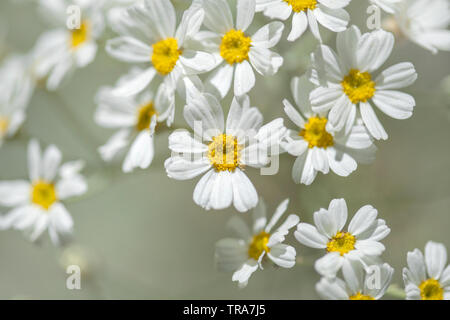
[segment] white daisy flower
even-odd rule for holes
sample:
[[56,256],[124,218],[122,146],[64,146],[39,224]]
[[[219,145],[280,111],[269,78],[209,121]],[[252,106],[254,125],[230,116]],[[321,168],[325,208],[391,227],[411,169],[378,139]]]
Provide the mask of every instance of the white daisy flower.
[[384,70],[375,77],[375,73],[384,63],[391,53],[394,43],[394,38],[392,34],[382,30],[378,30],[361,35],[360,30],[355,25],[347,30],[337,35],[337,54],[330,48],[324,45],[320,46],[312,56],[313,66],[311,81],[319,87],[312,91],[310,95],[312,110],[316,113],[322,113],[330,110],[328,116],[330,124],[338,131],[345,127],[346,133],[352,129],[357,113],[358,105],[361,117],[370,134],[376,139],[387,139],[388,135],[376,115],[372,107],[373,104],[390,117],[397,119],[406,119],[412,116],[415,100],[411,95],[395,90],[411,85],[418,78],[413,65],[409,62],[399,63]]
[[0,206],[13,208],[4,216],[0,217],[0,229],[12,228],[24,231],[31,241],[37,241],[47,228],[51,239],[55,245],[63,244],[73,232],[73,221],[69,213],[61,201],[76,196],[84,194],[88,188],[83,176],[79,172],[84,167],[81,161],[68,162],[60,166],[62,156],[60,150],[53,145],[49,146],[41,157],[40,143],[33,139],[28,145],[28,162],[30,181],[21,180],[0,182]]
[[116,129],[117,131],[107,142],[107,143],[99,148],[102,159],[109,162],[120,152],[131,144],[122,166],[123,172],[130,172],[137,167],[144,169],[149,167],[154,157],[154,145],[153,136],[158,123],[165,121],[168,115],[168,111],[160,110],[158,97],[155,97],[151,91],[144,91],[139,96],[124,97],[120,97],[113,94],[116,87],[121,85],[121,83],[142,72],[142,69],[136,68],[120,79],[115,87],[104,87],[100,89],[96,97],[96,101],[98,106],[95,116],[95,120],[98,125],[107,128]]
[[402,34],[406,36],[408,39],[422,47],[436,54],[439,50],[450,51],[450,30],[448,30],[450,22],[450,2],[447,0],[403,0],[399,6],[395,16],[395,20]]
[[301,113],[287,100],[283,100],[285,112],[292,122],[298,126],[298,130],[290,130],[290,134],[286,135],[282,143],[283,149],[293,156],[297,157],[292,170],[292,177],[295,183],[311,184],[319,171],[327,175],[330,170],[341,176],[349,176],[357,167],[357,162],[368,163],[374,161],[376,149],[369,134],[362,124],[355,124],[347,135],[342,131],[338,132],[328,125],[326,116],[322,113],[317,114],[312,111],[309,99],[309,93],[314,87],[305,76],[292,78],[291,89],[297,106]]
[[184,116],[188,124],[194,131],[194,137],[186,130],[178,130],[169,135],[169,148],[173,152],[171,157],[165,161],[165,167],[169,177],[179,180],[186,180],[204,174],[195,188],[193,196],[194,202],[207,210],[212,209],[218,210],[226,208],[233,204],[238,211],[244,212],[256,206],[258,201],[258,195],[252,183],[244,172],[244,167],[250,167],[261,168],[269,163],[270,150],[279,143],[286,130],[283,125],[283,118],[276,119],[262,127],[263,117],[259,110],[255,107],[250,107],[250,101],[248,96],[235,97],[232,102],[225,125],[222,107],[212,94],[200,94],[185,106]]
[[[331,279],[324,276],[316,286],[316,290],[321,298],[325,300],[378,300],[384,295],[391,282],[394,270],[389,264],[377,265],[370,266],[369,269],[365,268],[360,262],[356,261],[346,260],[343,265],[342,270],[344,279],[336,278]],[[366,272],[373,269],[372,273]]]
[[306,30],[309,25],[311,31],[316,38],[321,41],[321,38],[318,25],[319,24],[334,32],[340,32],[346,30],[350,17],[348,13],[343,8],[347,6],[351,0],[263,0],[256,0],[256,12],[263,11],[264,15],[273,19],[287,20],[292,14],[292,28],[287,41],[294,41],[300,37]]
[[199,79],[194,75],[211,70],[214,65],[214,57],[208,53],[191,49],[184,46],[188,39],[198,32],[203,20],[204,12],[202,8],[195,4],[185,11],[182,20],[176,30],[176,11],[169,0],[146,0],[121,11],[122,14],[115,17],[113,27],[121,36],[107,42],[107,52],[113,57],[125,62],[131,63],[145,64],[146,68],[142,72],[123,84],[115,90],[114,94],[121,96],[131,96],[144,90],[157,74],[162,82],[157,91],[157,96],[163,96],[162,100],[167,104],[164,109],[171,108],[172,112],[168,119],[168,124],[172,123],[175,104],[175,90],[185,97],[184,77],[186,76],[199,86]]
[[299,221],[299,217],[293,214],[289,215],[283,224],[272,232],[271,231],[288,207],[289,200],[285,199],[278,207],[269,222],[267,224],[266,211],[264,201],[260,200],[258,205],[253,212],[253,226],[251,231],[241,217],[234,216],[227,225],[237,234],[238,238],[227,238],[220,240],[216,243],[215,254],[216,265],[219,271],[228,272],[233,272],[232,281],[237,281],[240,287],[245,287],[251,275],[260,267],[261,269],[270,262],[278,266],[285,268],[291,268],[295,265],[296,251],[294,247],[283,243],[290,229],[296,226]]
[[[72,1],[64,0],[56,0],[52,1],[44,0],[40,0],[39,3],[41,9],[45,15],[46,19],[51,19],[58,24],[58,28],[46,32],[40,36],[33,50],[35,65],[34,69],[36,76],[40,79],[47,77],[47,89],[52,90],[56,90],[60,85],[62,81],[76,69],[85,67],[95,59],[98,47],[96,42],[103,32],[104,28],[104,19],[102,9],[102,1],[90,0],[76,0]],[[81,19],[79,28],[69,29],[67,23],[68,16],[67,10],[70,5],[77,5],[81,10]]]
[[425,245],[425,258],[419,248],[407,253],[407,261],[408,267],[403,269],[403,277],[405,285],[405,289],[408,300],[450,300],[450,265],[447,265],[447,251],[443,244],[430,241]]
[[208,51],[212,52],[216,58],[217,69],[207,78],[207,83],[217,90],[222,98],[228,93],[234,78],[234,96],[240,96],[247,93],[255,86],[255,76],[252,66],[260,75],[274,75],[282,65],[283,59],[280,55],[269,50],[279,42],[284,28],[283,23],[277,21],[266,24],[251,36],[245,33],[253,20],[255,12],[255,0],[241,0],[237,2],[237,15],[235,25],[233,21],[233,17],[229,6],[226,0],[203,0],[203,7],[205,11],[204,25],[211,31],[204,31],[197,34],[197,38],[207,45]]
[[316,261],[315,266],[316,271],[322,275],[328,277],[334,277],[341,268],[346,259],[358,260],[367,265],[371,265],[382,254],[385,249],[384,245],[378,241],[385,238],[390,232],[390,230],[383,219],[376,219],[378,211],[369,204],[359,209],[351,220],[347,230],[344,229],[347,219],[347,206],[344,199],[336,199],[331,201],[328,210],[322,208],[318,211],[314,213],[314,222],[316,226],[305,223],[300,223],[297,228],[294,234],[297,240],[301,243],[309,247],[320,249],[325,249],[327,253],[321,258]]
[[25,120],[26,114],[26,110],[34,90],[34,82],[30,73],[29,66],[29,56],[13,55],[5,59],[0,67],[0,147],[2,146],[4,139],[14,136]]
[[402,2],[404,0],[369,0],[370,2],[371,3],[379,7],[383,10],[387,12],[387,13],[391,13],[391,14],[395,12],[398,5],[398,4]]

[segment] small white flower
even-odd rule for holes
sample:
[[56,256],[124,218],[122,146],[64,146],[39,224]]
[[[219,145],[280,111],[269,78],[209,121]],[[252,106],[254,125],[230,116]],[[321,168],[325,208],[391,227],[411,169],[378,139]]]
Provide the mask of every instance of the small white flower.
[[34,82],[29,69],[30,65],[28,56],[16,55],[12,55],[4,60],[0,68],[0,148],[5,138],[12,137],[18,130],[25,120],[26,114],[26,110],[34,90]]
[[320,46],[312,56],[313,62],[313,68],[311,74],[311,81],[319,87],[312,91],[310,95],[312,110],[316,113],[321,113],[329,111],[328,117],[331,125],[338,131],[344,128],[347,133],[352,129],[355,120],[359,114],[371,135],[376,139],[385,140],[389,137],[372,108],[373,104],[390,117],[397,119],[406,119],[412,116],[415,100],[411,95],[395,90],[411,85],[418,78],[413,65],[408,62],[400,63],[387,68],[375,77],[375,73],[384,63],[391,54],[394,43],[394,38],[392,34],[382,30],[378,30],[361,35],[360,30],[355,25],[347,30],[337,34],[337,54],[330,48],[324,45]]
[[186,94],[184,84],[185,77],[189,77],[192,82],[200,86],[200,80],[195,75],[211,70],[214,65],[214,59],[211,54],[185,47],[188,39],[198,32],[203,20],[204,12],[202,8],[195,4],[185,11],[182,20],[176,30],[176,11],[169,0],[146,0],[121,11],[121,15],[116,15],[112,25],[116,32],[121,36],[108,41],[106,49],[109,54],[115,58],[125,62],[146,65],[142,72],[125,82],[113,92],[118,96],[131,96],[144,90],[157,74],[162,82],[157,90],[157,94],[166,105],[161,107],[172,111],[166,122],[170,125],[174,117],[175,99],[175,90],[185,98]]
[[178,130],[169,135],[169,148],[174,154],[164,162],[168,177],[180,180],[188,180],[200,175],[204,174],[196,186],[193,197],[195,203],[208,210],[213,209],[217,210],[226,208],[233,204],[238,211],[244,212],[256,206],[258,202],[258,195],[252,183],[244,172],[244,167],[253,167],[260,168],[270,163],[269,152],[272,146],[279,144],[280,140],[287,130],[283,125],[283,118],[276,119],[262,127],[263,117],[259,110],[255,107],[250,107],[250,101],[248,96],[235,97],[232,102],[225,127],[222,107],[213,95],[207,93],[200,94],[184,107],[184,116],[188,124],[194,131],[194,137],[186,130]]
[[402,33],[408,38],[420,46],[436,54],[440,50],[450,51],[450,30],[448,30],[450,22],[450,2],[447,0],[404,0],[398,7],[396,12],[395,19]]
[[447,265],[447,251],[443,244],[430,241],[425,245],[425,258],[419,248],[407,253],[407,261],[408,267],[403,269],[403,277],[405,285],[405,289],[408,300],[450,300],[450,265]]
[[369,205],[367,205],[359,209],[351,220],[347,230],[343,230],[347,220],[347,206],[344,199],[336,199],[331,201],[328,210],[322,208],[318,211],[314,213],[314,222],[316,226],[305,223],[301,223],[297,226],[297,230],[294,234],[297,240],[301,243],[309,247],[320,249],[325,249],[327,253],[321,258],[316,261],[315,266],[316,271],[322,275],[328,277],[334,277],[341,268],[346,259],[358,260],[367,265],[373,264],[383,252],[386,248],[379,241],[385,238],[390,232],[390,230],[382,219],[376,219],[378,213],[376,209]]
[[309,94],[314,87],[305,76],[292,78],[291,87],[295,102],[302,114],[287,100],[283,100],[285,112],[292,122],[298,126],[298,130],[291,130],[282,143],[283,149],[293,156],[297,157],[292,170],[292,177],[295,183],[311,184],[319,171],[327,175],[330,170],[341,176],[349,176],[357,167],[357,161],[361,163],[369,163],[374,160],[376,149],[369,134],[363,125],[355,123],[347,135],[343,131],[337,132],[329,125],[325,114],[316,114],[310,109]]
[[255,76],[252,66],[260,75],[274,75],[282,65],[284,59],[278,54],[268,49],[275,46],[280,40],[284,27],[283,23],[277,21],[266,24],[251,36],[245,33],[253,20],[255,12],[255,0],[241,0],[237,2],[237,15],[235,25],[233,21],[233,17],[229,6],[226,0],[203,0],[203,5],[205,12],[204,26],[211,31],[202,31],[197,34],[196,38],[206,45],[207,50],[213,53],[216,59],[216,70],[207,78],[207,83],[217,90],[219,95],[223,98],[228,92],[234,79],[234,96],[240,96],[249,92],[255,86]]
[[[39,1],[40,8],[46,18],[54,21],[58,26],[57,28],[46,32],[40,36],[33,50],[34,60],[34,72],[39,79],[47,78],[47,89],[52,90],[56,90],[64,79],[76,69],[85,67],[95,59],[98,47],[96,42],[103,32],[104,28],[104,19],[102,9],[102,1],[92,0],[79,0],[72,2],[65,0],[56,0],[52,1],[44,0]],[[79,6],[81,10],[81,19],[79,28],[69,29],[67,23],[68,18],[67,9],[72,4]]]
[[42,234],[47,228],[53,244],[59,245],[64,243],[72,233],[73,227],[73,221],[68,211],[60,201],[84,194],[88,188],[84,178],[79,172],[83,167],[83,163],[79,161],[68,162],[60,166],[62,156],[60,150],[53,145],[48,146],[42,157],[39,143],[35,140],[31,140],[28,147],[28,162],[30,181],[21,180],[0,182],[0,206],[13,208],[5,215],[0,218],[0,229],[13,228],[24,231],[31,241],[37,241]]
[[[369,0],[370,2],[371,3],[379,7],[388,13],[394,13],[399,3],[400,3],[404,0]],[[445,1],[447,0],[443,0]]]
[[256,12],[263,11],[264,15],[270,18],[284,20],[288,19],[293,12],[292,21],[292,28],[287,41],[293,41],[299,38],[306,30],[309,24],[311,31],[316,38],[321,40],[318,24],[319,23],[328,29],[334,32],[339,32],[344,31],[347,27],[350,17],[348,13],[343,8],[347,6],[351,0],[264,0],[256,0]]
[[296,226],[299,221],[299,217],[293,214],[289,215],[283,224],[271,233],[272,229],[287,209],[289,201],[287,198],[280,204],[269,222],[267,224],[266,209],[263,200],[260,200],[258,205],[253,212],[253,226],[251,232],[246,223],[239,217],[235,216],[229,221],[228,225],[236,234],[239,238],[226,238],[221,240],[216,243],[215,256],[216,265],[219,270],[225,272],[233,272],[232,280],[238,282],[239,287],[245,287],[250,277],[258,268],[258,266],[262,269],[269,261],[278,266],[285,268],[291,268],[295,265],[296,251],[294,247],[283,243],[290,229]]
[[[382,265],[374,265],[366,269],[359,261],[346,260],[343,265],[342,270],[344,280],[337,278],[330,279],[330,278],[323,277],[316,286],[316,290],[321,298],[325,300],[378,300],[384,295],[391,282],[394,271],[394,269],[386,263]],[[366,272],[373,270],[372,273]]]

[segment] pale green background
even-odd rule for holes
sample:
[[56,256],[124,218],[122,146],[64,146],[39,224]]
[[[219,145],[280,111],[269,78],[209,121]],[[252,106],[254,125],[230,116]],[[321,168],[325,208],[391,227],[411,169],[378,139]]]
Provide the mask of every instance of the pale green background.
[[[65,273],[59,263],[62,250],[54,247],[45,234],[42,245],[29,244],[18,231],[0,231],[0,298],[77,299],[83,298],[110,299],[229,299],[239,298],[258,299],[306,299],[317,298],[314,287],[319,278],[308,263],[323,253],[299,245],[292,237],[288,241],[296,247],[299,255],[305,257],[306,263],[289,270],[264,270],[253,275],[247,288],[241,291],[231,280],[231,274],[218,273],[213,266],[214,242],[230,234],[223,227],[235,211],[231,209],[219,212],[206,212],[193,203],[192,193],[197,180],[183,182],[167,179],[162,162],[168,157],[167,132],[159,134],[156,139],[157,154],[150,169],[127,175],[120,173],[119,162],[109,165],[103,164],[95,150],[113,133],[97,126],[93,120],[94,105],[93,97],[99,86],[113,83],[129,67],[108,57],[102,48],[93,64],[75,74],[55,96],[38,88],[31,102],[26,123],[16,139],[8,142],[0,151],[0,180],[26,178],[26,142],[31,135],[46,144],[53,143],[60,147],[66,160],[84,159],[89,163],[85,172],[90,178],[91,190],[89,196],[66,203],[75,221],[75,239],[88,265],[89,277],[83,277],[81,291],[70,291],[65,288]],[[393,230],[384,243],[388,249],[382,257],[396,269],[394,282],[402,286],[401,269],[405,264],[407,250],[424,247],[427,240],[443,242],[450,250],[450,174],[450,139],[449,94],[444,95],[440,82],[450,73],[449,53],[432,54],[404,40],[397,44],[387,65],[405,61],[414,62],[419,76],[417,83],[405,90],[415,96],[417,103],[413,118],[401,122],[380,115],[391,138],[386,142],[377,143],[379,148],[375,164],[360,167],[348,178],[320,174],[310,187],[295,185],[289,177],[294,158],[282,155],[280,172],[274,176],[259,176],[258,171],[251,169],[247,171],[261,196],[265,198],[271,214],[277,204],[287,197],[291,199],[288,213],[298,213],[303,221],[311,222],[314,211],[327,206],[331,198],[346,198],[351,216],[361,205],[372,204]],[[316,45],[309,32],[295,43],[288,43],[286,30],[278,50],[286,57],[285,64],[276,76],[264,78],[258,76],[255,90],[251,92],[252,103],[262,110],[267,121],[283,115],[281,100],[286,97],[292,100],[289,90],[290,77],[303,73],[311,51]],[[0,1],[0,16],[9,23],[8,46],[24,53],[31,48],[37,38],[46,28],[45,20],[38,16],[33,5]],[[357,0],[349,7],[353,23],[364,27],[366,2]],[[185,126],[181,114],[182,104],[178,104],[176,124]],[[323,30],[330,46],[334,47],[334,37]],[[259,25],[267,20],[258,14]],[[223,104],[228,109],[229,97]]]

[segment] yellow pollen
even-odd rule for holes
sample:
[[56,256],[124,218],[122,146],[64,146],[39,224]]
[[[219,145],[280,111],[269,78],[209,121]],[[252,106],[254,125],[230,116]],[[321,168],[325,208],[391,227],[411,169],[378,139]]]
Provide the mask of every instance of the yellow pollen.
[[176,38],[167,38],[156,43],[152,45],[153,53],[151,59],[153,65],[158,72],[162,75],[166,75],[170,73],[174,68],[178,60],[180,55],[182,54],[182,50],[178,48],[178,44]]
[[79,29],[77,29],[71,30],[71,45],[72,49],[74,49],[88,40],[90,32],[90,26],[88,22],[86,21],[82,21]]
[[5,135],[7,131],[9,126],[9,122],[8,118],[0,116],[0,136]]
[[240,153],[243,148],[243,146],[239,144],[237,140],[234,136],[225,134],[221,134],[213,138],[213,140],[208,146],[208,151],[207,156],[211,164],[215,167],[216,171],[233,171],[240,166]]
[[356,294],[349,297],[350,300],[375,300],[374,297],[373,297],[369,295],[365,295],[360,292],[356,293]]
[[39,181],[34,183],[32,187],[31,197],[31,201],[35,204],[40,206],[46,210],[47,210],[58,200],[55,188],[53,184],[43,181]]
[[438,281],[432,278],[429,279],[424,281],[419,285],[419,287],[422,300],[443,300],[444,296],[444,290]]
[[298,13],[302,11],[307,11],[308,9],[313,10],[316,8],[317,4],[317,0],[284,0],[287,4],[291,6],[293,11]]
[[220,46],[220,53],[223,58],[227,63],[231,65],[235,63],[240,63],[248,59],[248,55],[250,50],[251,44],[251,38],[245,35],[243,31],[239,30],[231,29],[223,36]]
[[329,133],[326,130],[327,119],[318,117],[311,117],[305,125],[304,129],[300,130],[299,136],[302,136],[309,144],[309,148],[319,147],[320,148],[326,148],[334,145],[333,136]]
[[356,69],[351,69],[348,75],[344,77],[343,81],[341,83],[344,92],[354,104],[361,102],[367,102],[367,100],[373,97],[376,91],[375,87],[375,83],[372,79],[370,73],[366,72],[361,72]]
[[347,232],[339,232],[328,242],[326,251],[331,252],[339,252],[341,256],[355,249],[354,245],[356,241],[356,239],[354,236]]
[[249,247],[248,252],[249,257],[255,259],[253,260],[258,260],[261,255],[264,251],[267,253],[271,252],[269,247],[266,247],[270,237],[270,234],[265,232],[266,231],[262,231],[260,234],[253,236],[252,242],[251,242]]
[[139,131],[146,130],[144,129],[149,129],[151,122],[151,120],[154,115],[158,115],[157,111],[155,110],[153,102],[149,102],[148,104],[141,106],[138,110],[137,114],[137,118],[136,129]]

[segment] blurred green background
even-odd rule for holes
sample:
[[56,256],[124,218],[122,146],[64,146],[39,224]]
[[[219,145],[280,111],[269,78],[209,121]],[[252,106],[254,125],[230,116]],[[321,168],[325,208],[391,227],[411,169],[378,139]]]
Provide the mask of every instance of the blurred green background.
[[[62,150],[65,160],[85,159],[88,165],[84,172],[89,177],[90,191],[86,197],[66,203],[75,221],[75,241],[73,246],[63,249],[53,247],[46,234],[41,245],[30,243],[17,231],[0,231],[0,298],[71,299],[317,299],[314,285],[320,279],[312,267],[312,262],[323,253],[301,246],[291,236],[287,241],[295,246],[302,263],[292,269],[266,269],[253,275],[247,288],[240,290],[231,280],[231,274],[220,273],[213,268],[214,242],[231,234],[223,227],[230,217],[238,213],[231,208],[220,212],[204,211],[193,203],[192,194],[196,181],[177,181],[167,178],[162,164],[169,155],[167,145],[168,132],[161,132],[156,139],[157,154],[150,168],[126,175],[119,170],[122,159],[109,165],[102,162],[95,149],[111,135],[111,131],[98,127],[93,120],[94,106],[93,97],[100,86],[112,83],[130,67],[105,55],[103,45],[94,63],[76,73],[57,93],[50,93],[38,88],[30,104],[27,121],[15,139],[8,141],[0,150],[0,180],[26,178],[26,145],[29,137],[36,137],[45,145],[54,143]],[[434,55],[404,40],[399,40],[386,66],[407,60],[413,62],[419,75],[417,82],[405,91],[414,95],[417,105],[413,117],[404,121],[394,120],[378,113],[390,136],[388,142],[380,142],[376,162],[371,165],[361,166],[348,179],[331,174],[324,176],[320,174],[312,186],[295,185],[289,176],[295,158],[285,155],[281,156],[280,171],[276,176],[260,176],[258,171],[250,168],[247,172],[267,204],[269,215],[284,198],[291,198],[288,213],[298,213],[302,221],[311,222],[313,212],[328,205],[331,199],[343,197],[347,200],[350,216],[364,204],[372,204],[391,228],[391,234],[383,241],[387,248],[382,258],[396,269],[394,282],[402,287],[401,270],[406,263],[406,252],[418,247],[422,250],[428,240],[443,242],[450,250],[450,80],[442,81],[450,73],[449,53]],[[259,107],[268,121],[281,116],[285,118],[287,126],[292,126],[284,116],[281,102],[283,98],[292,99],[289,87],[291,77],[301,75],[307,67],[310,53],[317,44],[309,31],[295,43],[285,41],[290,27],[289,21],[277,51],[285,57],[285,63],[276,76],[264,78],[257,76],[256,88],[250,93],[252,104]],[[44,18],[38,16],[34,6],[23,1],[0,1],[0,18],[9,25],[7,40],[8,50],[28,52],[40,34],[48,28]],[[83,270],[81,290],[66,290],[66,276],[63,266],[67,263],[81,264]],[[348,7],[353,23],[365,30],[367,1],[355,1]],[[178,98],[176,124],[185,127],[181,114],[183,105]],[[330,47],[335,47],[335,36],[321,29]],[[268,21],[259,13],[257,26]],[[175,1],[182,9],[189,1]],[[222,104],[228,110],[229,96]],[[250,214],[241,215],[250,222]]]

